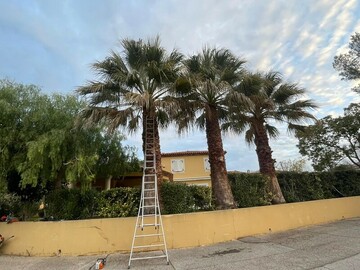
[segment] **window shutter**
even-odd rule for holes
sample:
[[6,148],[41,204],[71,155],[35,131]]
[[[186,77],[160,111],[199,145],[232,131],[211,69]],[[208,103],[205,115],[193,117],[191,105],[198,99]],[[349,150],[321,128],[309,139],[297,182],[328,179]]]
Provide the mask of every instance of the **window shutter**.
[[184,165],[184,161],[183,159],[180,159],[176,160],[172,160],[171,162],[171,166],[172,172],[184,172],[185,170]]

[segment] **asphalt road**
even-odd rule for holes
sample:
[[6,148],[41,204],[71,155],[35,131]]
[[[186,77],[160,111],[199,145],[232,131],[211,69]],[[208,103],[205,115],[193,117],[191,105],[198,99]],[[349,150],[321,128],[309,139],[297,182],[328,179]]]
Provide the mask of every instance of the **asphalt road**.
[[[344,270],[360,269],[360,218],[357,218],[278,233],[273,233],[243,238],[233,241],[205,247],[186,249],[169,250],[170,265],[167,265],[165,259],[157,259],[132,262],[131,269],[232,269],[253,270],[266,269],[287,270],[291,269]],[[13,269],[40,270],[48,269],[71,270],[92,269],[97,258],[106,256],[102,254],[97,256],[61,257],[21,257],[0,255],[0,269]],[[127,269],[129,254],[114,253],[108,256],[104,270],[119,269]]]

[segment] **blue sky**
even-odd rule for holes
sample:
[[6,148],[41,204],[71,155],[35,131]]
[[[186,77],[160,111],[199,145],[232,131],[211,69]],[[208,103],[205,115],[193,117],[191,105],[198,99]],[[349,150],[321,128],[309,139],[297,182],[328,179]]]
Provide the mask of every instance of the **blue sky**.
[[[38,85],[47,93],[71,93],[79,86],[94,78],[89,65],[95,61],[104,59],[111,50],[122,50],[117,46],[122,38],[146,39],[160,34],[163,46],[170,50],[177,48],[186,55],[199,52],[204,45],[225,47],[247,60],[247,67],[251,70],[268,71],[272,69],[281,72],[287,81],[296,82],[307,90],[307,98],[312,98],[321,107],[313,113],[320,118],[329,114],[337,116],[350,102],[360,102],[360,96],[350,91],[355,82],[343,82],[332,67],[333,56],[346,50],[351,34],[360,31],[360,0],[274,0],[270,1],[234,0],[171,0],[133,1],[103,0],[67,0],[57,1],[43,0],[13,1],[0,0],[0,78],[9,78],[21,83]],[[227,167],[231,170],[256,171],[258,167],[255,148],[246,145],[242,135],[226,134],[224,138],[224,147],[227,152]],[[162,152],[192,150],[206,150],[205,132],[195,131],[179,136],[172,127],[161,132]],[[280,126],[281,135],[278,140],[271,140],[274,158],[278,161],[299,158],[296,140]],[[141,142],[139,134],[128,135],[127,143],[141,148]]]

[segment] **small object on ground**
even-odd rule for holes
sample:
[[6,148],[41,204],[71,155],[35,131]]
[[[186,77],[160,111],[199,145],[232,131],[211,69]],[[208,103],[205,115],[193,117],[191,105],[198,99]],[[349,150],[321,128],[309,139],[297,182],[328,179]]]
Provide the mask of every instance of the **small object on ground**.
[[97,259],[95,266],[95,268],[96,270],[103,269],[105,265],[105,260],[103,259]]
[[107,257],[109,256],[109,253],[106,257],[102,258],[98,258],[95,263],[96,264],[94,264],[88,269],[91,270],[93,267],[94,265],[96,270],[104,269],[104,268],[106,264]]

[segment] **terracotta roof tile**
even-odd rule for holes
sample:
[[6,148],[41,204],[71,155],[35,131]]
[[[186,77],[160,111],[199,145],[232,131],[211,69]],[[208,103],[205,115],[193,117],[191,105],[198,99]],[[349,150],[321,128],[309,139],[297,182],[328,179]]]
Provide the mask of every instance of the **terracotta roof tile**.
[[167,157],[184,156],[189,156],[204,155],[208,155],[208,151],[182,151],[180,152],[176,152],[162,153],[161,156],[163,157]]

